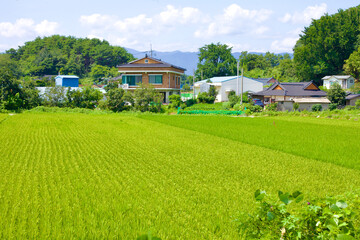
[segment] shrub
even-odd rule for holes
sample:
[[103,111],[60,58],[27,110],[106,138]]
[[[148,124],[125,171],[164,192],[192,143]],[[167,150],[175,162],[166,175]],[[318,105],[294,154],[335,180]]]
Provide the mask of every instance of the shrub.
[[360,108],[360,99],[358,99],[355,103],[356,108]]
[[296,111],[299,109],[299,103],[295,103],[297,102],[293,103],[293,110]]
[[267,111],[277,111],[277,103],[272,103],[268,105],[265,107],[266,112]]
[[197,99],[198,103],[214,103],[215,99],[215,97],[214,96],[210,96],[207,92],[201,92],[203,93],[199,93]]
[[222,104],[222,109],[225,110],[230,110],[228,109],[232,108],[231,103],[229,102],[225,102],[223,103]]
[[[257,205],[255,212],[251,214],[243,213],[238,220],[239,226],[239,231],[243,234],[245,238],[268,239],[358,239],[360,236],[358,217],[360,211],[358,206],[360,202],[359,195],[354,194],[349,196],[347,202],[342,199],[345,197],[328,197],[324,199],[315,199],[308,201],[303,201],[304,196],[301,192],[297,191],[291,194],[278,191],[278,201],[265,201],[266,191],[257,190],[255,193],[255,198]],[[295,206],[289,207],[291,203],[301,204],[300,208]]]
[[196,104],[196,100],[194,99],[189,99],[185,101],[186,106],[188,107],[193,105]]
[[339,104],[334,103],[330,103],[328,108],[329,108],[330,111],[332,111],[336,109],[337,109],[338,105]]
[[172,94],[174,95],[170,95],[169,98],[170,104],[169,104],[172,108],[176,108],[179,107],[182,102],[181,99],[180,95],[176,94]]
[[312,111],[314,112],[318,112],[322,110],[322,105],[320,104],[316,104],[312,105]]

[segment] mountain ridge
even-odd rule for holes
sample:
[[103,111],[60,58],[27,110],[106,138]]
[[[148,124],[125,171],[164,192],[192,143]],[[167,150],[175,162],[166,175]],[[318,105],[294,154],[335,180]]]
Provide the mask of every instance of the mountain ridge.
[[[198,56],[199,52],[185,52],[177,50],[169,52],[164,52],[152,50],[152,57],[159,59],[177,66],[182,67],[186,69],[185,74],[189,75],[193,75],[193,74],[197,67],[198,61]],[[140,58],[145,57],[146,54],[151,55],[150,51],[138,51],[134,49],[124,47],[130,53],[136,58]],[[233,52],[232,54],[237,60],[241,54],[241,52]],[[264,55],[266,53],[260,52],[248,52],[252,54]],[[289,54],[292,58],[293,57],[293,53],[289,53],[283,52],[285,53],[279,53],[279,55]]]

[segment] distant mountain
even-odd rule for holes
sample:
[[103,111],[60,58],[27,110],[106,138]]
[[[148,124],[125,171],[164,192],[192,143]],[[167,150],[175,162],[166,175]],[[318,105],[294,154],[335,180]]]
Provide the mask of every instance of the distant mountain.
[[[186,70],[185,74],[189,75],[193,74],[197,67],[198,60],[198,56],[199,52],[180,52],[182,51],[165,52],[153,51],[152,55],[153,57],[172,64],[186,69]],[[145,57],[145,53],[146,54],[150,55],[149,51],[143,52],[128,48],[125,48],[128,52],[132,54],[136,58],[140,58]],[[239,52],[234,52],[233,55],[236,59],[238,59],[241,53]],[[260,54],[264,55],[266,53],[256,52],[251,52],[249,53],[256,54]],[[289,53],[292,58],[294,54],[290,53]],[[283,55],[287,53],[279,53]]]

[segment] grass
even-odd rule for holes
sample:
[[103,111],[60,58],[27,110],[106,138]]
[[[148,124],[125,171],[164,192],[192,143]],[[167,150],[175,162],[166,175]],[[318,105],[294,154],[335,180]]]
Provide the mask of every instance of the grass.
[[[55,239],[84,238],[97,239],[106,238],[131,239],[148,232],[163,239],[237,239],[238,235],[234,221],[239,211],[249,211],[254,207],[253,193],[258,187],[272,192],[300,190],[310,197],[348,192],[360,185],[360,175],[355,159],[360,154],[351,147],[346,150],[353,153],[352,164],[342,168],[342,158],[336,155],[331,159],[334,164],[299,153],[313,148],[321,138],[338,145],[346,138],[349,145],[358,140],[359,128],[355,123],[319,119],[257,118],[246,118],[186,116],[134,115],[109,114],[95,115],[76,113],[48,113],[29,112],[12,116],[0,124],[0,239],[20,238]],[[291,134],[279,135],[282,128],[300,134],[300,125],[304,125],[303,140],[308,134],[310,146],[293,144],[292,149],[303,149],[293,153],[288,151],[289,147],[283,148],[266,145],[272,141],[280,142],[280,138]],[[309,135],[306,126],[314,130],[322,124],[319,136],[332,128],[340,130],[316,139],[314,133]]]

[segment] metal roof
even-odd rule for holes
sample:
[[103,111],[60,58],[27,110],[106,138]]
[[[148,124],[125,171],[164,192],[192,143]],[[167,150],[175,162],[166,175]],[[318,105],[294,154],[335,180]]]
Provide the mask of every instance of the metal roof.
[[56,78],[60,77],[61,78],[80,78],[78,76],[72,75],[59,75],[54,78]]
[[[237,76],[225,76],[221,77],[214,77],[200,81],[194,83],[196,84],[205,83],[207,83],[210,79],[211,83],[220,83],[229,81],[238,79],[237,78]],[[256,79],[249,78],[244,76],[244,80],[250,81],[254,81],[262,83],[262,82]],[[239,76],[239,80],[241,81],[241,76]]]
[[330,76],[326,76],[321,79],[323,80],[327,80],[331,78],[332,77],[334,77],[340,80],[348,79],[349,78],[353,76],[349,75],[332,75]]

